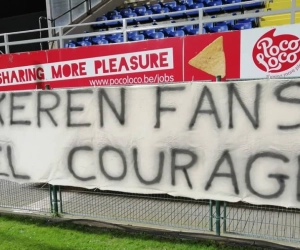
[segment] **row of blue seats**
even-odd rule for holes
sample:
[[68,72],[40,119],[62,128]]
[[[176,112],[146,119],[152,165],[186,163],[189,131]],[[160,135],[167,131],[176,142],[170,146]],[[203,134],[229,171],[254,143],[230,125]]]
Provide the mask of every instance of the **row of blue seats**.
[[[150,22],[168,19],[184,18],[189,17],[198,16],[198,8],[209,7],[216,7],[204,11],[205,14],[214,14],[219,13],[224,11],[227,12],[238,11],[242,10],[242,5],[232,6],[225,7],[224,4],[240,3],[243,0],[184,0],[186,1],[181,1],[179,5],[176,1],[165,3],[160,3],[132,8],[126,8],[118,10],[114,10],[109,12],[102,16],[97,18],[95,22],[100,22],[111,21],[106,23],[100,24],[94,24],[92,28],[100,28],[106,26],[117,26],[122,24],[121,20],[124,18],[130,18],[127,22],[128,25],[132,24],[146,22]],[[259,8],[263,7],[263,1],[258,3],[251,3],[244,6],[254,8]],[[195,10],[190,13],[175,13],[179,11],[189,10]],[[161,14],[152,18],[148,17],[153,14]]]
[[[174,37],[199,34],[199,25],[184,25],[186,26],[176,27],[177,28],[171,27],[163,28],[155,30],[156,29],[151,29],[138,32],[139,31],[132,31],[127,33],[128,39],[130,41],[139,41],[147,39],[161,39],[167,37]],[[251,29],[256,22],[256,18],[249,18],[236,21],[232,20],[223,22],[209,23],[204,24],[203,28],[202,33],[210,33],[223,32],[231,30],[236,30]],[[123,33],[117,33],[110,35],[101,35],[89,37],[80,38],[76,41],[69,41],[64,47],[70,47],[85,46],[105,44],[112,43],[119,43],[124,42]],[[153,24],[156,25],[156,23]]]

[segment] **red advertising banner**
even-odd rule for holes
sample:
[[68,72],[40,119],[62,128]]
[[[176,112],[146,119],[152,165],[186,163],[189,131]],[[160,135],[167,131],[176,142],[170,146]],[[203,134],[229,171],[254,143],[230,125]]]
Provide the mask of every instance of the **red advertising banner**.
[[191,81],[208,80],[215,81],[216,76],[220,76],[224,79],[236,79],[240,78],[240,34],[239,30],[234,32],[227,32],[203,35],[195,36],[187,36],[184,40],[184,81]]
[[238,79],[300,77],[300,25],[289,25],[273,28],[260,28],[248,30],[199,35],[135,42],[53,50],[4,55],[0,55],[0,91],[13,90],[27,90],[44,88],[46,84],[53,88],[132,85],[141,84],[158,84],[193,81],[214,81],[218,75],[223,79]]
[[182,52],[183,48],[183,38],[175,38],[173,39],[166,39],[98,46],[85,47],[44,51],[16,54],[4,55],[0,57],[0,82],[1,90],[13,90],[43,88],[47,83],[52,88],[82,87],[95,86],[105,86],[167,83],[183,81],[183,70],[182,66],[183,56]]

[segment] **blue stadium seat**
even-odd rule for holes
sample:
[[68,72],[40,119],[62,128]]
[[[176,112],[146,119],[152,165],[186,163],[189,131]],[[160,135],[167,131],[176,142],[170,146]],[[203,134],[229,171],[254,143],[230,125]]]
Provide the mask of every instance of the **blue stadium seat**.
[[[259,2],[255,3],[252,3],[243,5],[244,9],[248,10],[251,9],[255,9],[264,8],[265,5],[264,2]],[[241,0],[244,2],[248,1],[250,0]]]
[[128,40],[131,41],[140,41],[145,40],[145,38],[143,34],[139,34],[139,35],[129,37]]
[[136,22],[148,22],[153,21],[151,20],[153,19],[148,16],[153,14],[154,13],[150,10],[147,10],[145,6],[135,7],[135,13],[139,16],[135,18]]
[[172,2],[168,2],[164,4],[164,7],[170,8],[168,9],[172,11],[177,5],[178,4],[174,1],[170,1]]
[[149,38],[154,32],[155,34],[155,29],[148,29],[150,30],[146,30],[142,31],[142,34],[146,37],[144,38]]
[[113,43],[123,43],[124,41],[123,37],[119,37],[115,38],[110,39],[110,41],[108,42]]
[[82,40],[84,41],[80,41],[76,43],[78,46],[90,46],[93,44],[89,41],[88,41]]
[[153,4],[151,5],[150,6],[150,10],[154,13],[159,13],[159,12],[161,9],[162,8],[160,4]]
[[[229,7],[224,6],[223,9],[225,11],[229,12],[233,11],[237,11],[241,10],[241,5],[237,5],[239,6],[227,6]],[[225,4],[223,5],[228,4],[241,3],[241,0],[223,0],[223,4]]]
[[202,4],[203,3],[207,8],[209,2],[213,2],[215,0],[203,0]]
[[104,39],[99,39],[99,40],[92,43],[95,45],[108,44],[109,43],[108,40]]
[[124,19],[126,15],[127,16],[132,13],[132,10],[129,8],[125,8],[120,10],[120,14],[121,14]]
[[250,22],[252,24],[252,28],[254,28],[258,26],[258,19],[256,18],[248,18],[244,19],[241,19],[237,20],[237,23],[241,23]]
[[175,31],[174,27],[168,27],[166,28],[162,28],[157,31],[164,33],[165,36],[168,36],[170,32],[174,32]]
[[250,22],[245,22],[243,23],[238,23],[233,26],[233,30],[238,30],[251,29],[252,27],[252,23]]
[[177,13],[175,12],[181,11],[185,11],[187,9],[185,5],[179,5],[175,6],[173,9],[172,7],[172,11],[169,15],[170,17],[175,18],[182,18],[187,16],[186,13]]
[[164,38],[164,34],[161,32],[153,32],[155,33],[151,33],[148,38],[151,39],[160,39]]
[[[102,22],[107,21],[107,17],[103,15],[104,16],[98,17],[97,17],[95,21],[98,22]],[[104,23],[100,24],[92,24],[91,26],[94,28],[99,28],[104,27],[107,25]]]
[[185,36],[185,34],[183,30],[178,30],[171,32],[167,35],[170,37],[178,37],[181,36],[179,37]]
[[193,6],[194,2],[193,0],[186,0],[184,4],[185,4],[187,8],[190,8],[191,6],[192,4]]
[[122,37],[122,34],[120,33],[114,33],[116,34],[106,35],[105,39],[109,41],[110,42],[114,40],[118,39]]
[[[211,31],[210,30],[210,27],[211,29],[214,25],[212,22],[210,23],[205,23],[204,22],[203,27],[206,31],[207,32]],[[197,25],[195,25],[195,28],[199,28],[199,26]]]
[[155,14],[160,14],[162,15],[154,16],[153,19],[156,20],[164,20],[169,19],[169,14],[168,16],[169,10],[168,8],[161,8],[159,11],[154,13]]
[[198,28],[194,28],[190,30],[189,29],[188,35],[194,35],[199,34],[199,26]]
[[98,44],[99,41],[104,39],[107,37],[104,35],[97,35],[99,36],[94,36],[91,38],[91,42],[94,44]]
[[177,2],[181,5],[186,5],[187,8],[189,8],[189,6],[190,6],[195,3],[194,2],[193,0],[180,0]]
[[[220,6],[222,5],[222,1],[220,0],[215,0],[217,1],[212,1],[207,3],[207,7]],[[221,8],[220,7],[216,7],[216,8],[209,9],[204,11],[204,13],[210,14],[215,13],[217,13],[221,12]]]
[[185,34],[188,34],[190,30],[191,30],[195,27],[192,25],[187,25],[183,26],[177,27],[177,30],[181,30],[184,31]]
[[[77,44],[78,42],[87,41],[91,41],[91,37],[83,37],[81,38],[77,38]],[[85,31],[84,33],[86,34],[90,32]]]
[[224,32],[229,30],[227,25],[222,25],[224,26],[215,26],[209,29],[209,30],[211,33]]
[[129,31],[131,32],[127,32],[128,39],[129,38],[133,36],[137,36],[138,34],[138,32],[136,31]]
[[119,15],[119,12],[115,10],[111,11],[110,11],[106,13],[106,17],[109,19],[113,16]]
[[216,26],[229,26],[226,24],[228,23],[224,21],[222,22],[217,22],[213,25]]
[[191,10],[193,9],[194,11],[188,13],[187,12],[188,16],[195,17],[193,16],[198,16],[199,11],[196,9],[203,8],[204,6],[204,4],[202,3],[194,3],[196,4],[192,4],[189,8]]
[[[200,29],[199,31],[199,25],[196,25],[198,26],[194,28],[190,30],[189,29],[188,35],[194,35],[199,34]],[[207,32],[205,28],[202,28],[202,34],[208,33]]]
[[108,26],[117,26],[122,24],[122,19],[124,18],[120,15],[112,15],[114,16],[110,16],[109,20],[115,20],[112,22],[107,22],[106,26],[107,25]]
[[216,21],[215,26],[226,26],[227,25],[229,29],[233,29],[232,28],[235,24],[234,20],[228,20],[230,21],[217,22]]
[[140,6],[135,8],[135,13],[139,16],[144,16],[146,11],[147,11],[146,7],[144,6]]
[[132,24],[136,23],[136,19],[137,15],[135,12],[132,12],[132,13],[124,15],[124,18],[130,18],[128,19],[127,19],[127,23],[128,25],[132,25]]
[[73,48],[77,47],[76,42],[71,40],[69,42],[65,44],[65,48]]

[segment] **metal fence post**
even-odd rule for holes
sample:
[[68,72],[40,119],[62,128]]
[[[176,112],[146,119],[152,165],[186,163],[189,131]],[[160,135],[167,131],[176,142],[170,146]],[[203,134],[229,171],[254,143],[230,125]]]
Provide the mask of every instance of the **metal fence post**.
[[211,200],[209,200],[209,230],[212,231],[213,231],[213,201]]
[[49,185],[50,193],[51,208],[51,212],[56,216],[59,214],[58,205],[57,190],[58,192],[57,186],[53,185]]
[[128,41],[127,30],[127,19],[123,19],[123,24],[122,22],[123,30],[123,36],[124,42],[127,42]]
[[216,235],[220,236],[220,219],[221,221],[220,212],[220,201],[216,201]]
[[50,204],[50,210],[52,214],[53,212],[53,200],[52,197],[53,199],[52,194],[52,187],[53,186],[49,185],[49,190]]
[[62,198],[61,186],[57,186],[60,188],[58,188],[59,196],[60,211],[60,213],[63,213],[63,209]]
[[226,215],[227,217],[226,212],[226,208],[227,204],[228,203],[224,202],[223,209],[223,233],[226,233]]
[[[220,201],[216,201],[216,235],[220,236],[220,230],[221,226],[220,219],[221,221],[220,208]],[[219,75],[217,76],[216,77],[216,81],[219,82],[221,81],[221,76]]]
[[[220,201],[216,201],[216,235],[220,236],[221,232],[221,216]],[[222,76],[216,76],[216,81],[219,82],[220,82],[222,78],[220,77]]]
[[64,48],[63,39],[63,28],[61,25],[59,28],[59,48]]
[[198,8],[198,12],[199,10],[198,15],[199,19],[198,17],[199,23],[199,25],[198,23],[199,27],[199,34],[202,34],[203,32],[203,12],[202,8]]
[[290,22],[291,24],[295,24],[295,19],[296,21],[295,14],[295,8],[297,7],[296,4],[296,0],[292,0],[291,6],[292,4],[291,9],[291,17]]
[[6,32],[4,35],[5,50],[5,54],[9,54],[10,52],[8,42],[9,44],[9,40],[8,35]]

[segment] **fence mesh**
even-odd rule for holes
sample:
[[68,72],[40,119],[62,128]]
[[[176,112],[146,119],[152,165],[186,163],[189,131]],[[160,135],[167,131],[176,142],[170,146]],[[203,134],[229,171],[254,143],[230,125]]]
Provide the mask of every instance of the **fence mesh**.
[[209,230],[210,218],[209,201],[200,200],[198,201],[182,198],[176,198],[165,195],[152,195],[130,194],[102,191],[98,191],[70,190],[62,189],[62,207],[63,213],[81,216],[94,217],[111,220],[115,220],[147,224],[153,224],[168,227],[195,229],[205,231]]
[[47,185],[35,184],[20,184],[4,180],[0,180],[0,207],[15,209],[34,211],[45,212],[51,212],[50,205],[49,193]]
[[226,233],[230,233],[247,236],[247,237],[262,238],[280,241],[300,242],[300,210],[298,209],[286,208],[270,206],[260,206],[241,203],[233,204],[228,202],[223,212],[224,217],[223,224],[223,228]]
[[[147,225],[158,225],[172,229],[185,229],[203,231],[212,231],[216,232],[216,202],[205,200],[195,200],[178,197],[173,197],[166,195],[154,195],[132,194],[116,192],[93,190],[95,191],[70,187],[60,187],[58,195],[59,208],[61,213],[83,217],[96,218],[111,221],[129,222]],[[260,206],[243,203],[225,203],[221,202],[221,226],[225,235],[239,235],[259,239],[266,239],[279,241],[300,242],[300,209],[283,208],[272,206]],[[10,181],[0,180],[0,207],[14,209],[51,213],[51,196],[48,185],[34,184],[18,184]]]

